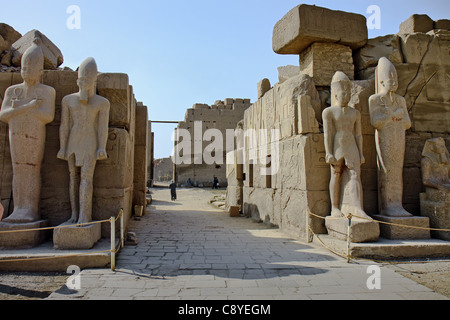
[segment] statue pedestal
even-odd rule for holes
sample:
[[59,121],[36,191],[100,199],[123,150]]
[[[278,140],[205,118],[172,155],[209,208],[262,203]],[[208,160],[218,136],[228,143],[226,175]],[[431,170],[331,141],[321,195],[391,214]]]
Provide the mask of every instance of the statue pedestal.
[[[427,217],[430,219],[431,228],[438,229],[450,229],[450,192],[446,192],[440,191],[435,189],[427,188],[426,193],[423,193],[420,195],[421,211],[422,216]],[[450,241],[450,232],[438,231],[431,231],[431,235],[435,238],[447,241]]]
[[[48,222],[49,221],[45,220],[38,221],[29,223],[14,223],[0,222],[0,248],[3,249],[29,249],[37,246],[44,242],[50,234],[50,230],[40,230],[17,232],[9,232],[12,231],[29,230],[36,229],[40,229],[48,227]],[[9,233],[1,233],[7,231]]]
[[[355,218],[356,219],[352,219],[351,232],[350,230],[351,242],[354,243],[377,242],[379,238],[380,234],[380,229],[379,224],[375,221],[371,221],[359,219]],[[348,230],[349,220],[346,218],[341,218],[337,219],[332,217],[326,217],[326,225],[328,232],[328,234],[340,240],[347,240],[348,234]]]
[[[93,248],[97,242],[101,239],[101,224],[95,224],[79,227],[75,227],[59,228],[54,230],[53,234],[53,238],[54,248],[58,250],[87,250]],[[67,222],[59,226],[62,227],[66,225],[70,225]]]
[[[430,219],[426,217],[391,217],[379,215],[372,217],[378,221],[395,224],[397,225],[393,225],[381,223],[380,224],[381,237],[391,240],[404,240],[427,239],[431,239],[431,234],[429,229],[430,227]],[[426,228],[424,229],[415,229],[417,228]],[[413,227],[415,228],[408,228]]]

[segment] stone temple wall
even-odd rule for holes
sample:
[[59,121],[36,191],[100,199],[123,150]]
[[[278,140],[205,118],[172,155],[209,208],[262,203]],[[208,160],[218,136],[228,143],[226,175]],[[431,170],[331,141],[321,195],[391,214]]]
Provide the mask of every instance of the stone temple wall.
[[[94,181],[93,220],[106,220],[113,216],[117,216],[121,209],[124,209],[126,226],[132,213],[133,205],[145,205],[147,149],[147,125],[148,119],[147,108],[136,101],[132,87],[129,83],[128,75],[116,73],[103,73],[98,75],[97,88],[98,94],[108,99],[111,104],[108,141],[107,146],[108,160],[97,162]],[[78,92],[77,80],[78,72],[45,70],[42,83],[55,88],[56,92],[56,105],[55,120],[47,126],[47,132],[45,153],[42,171],[42,188],[40,206],[40,211],[43,219],[48,219],[51,226],[56,226],[68,220],[71,215],[69,195],[69,174],[67,162],[60,160],[56,157],[60,147],[59,136],[61,109],[61,102],[64,96]],[[0,183],[1,201],[6,211],[12,212],[14,204],[12,192],[12,167],[9,147],[8,128],[6,124],[0,123]],[[20,73],[5,73],[0,73],[0,92],[3,98],[4,93],[9,86],[23,82]],[[107,238],[110,233],[109,224],[102,224],[102,235]]]
[[[421,175],[420,160],[425,141],[433,137],[444,137],[450,147],[450,51],[450,30],[448,20],[435,22],[422,16],[414,16],[401,25],[401,33],[367,40],[367,30],[365,18],[359,15],[304,5],[295,8],[276,24],[274,31],[273,44],[274,51],[281,54],[298,54],[300,62],[299,72],[287,80],[280,73],[280,82],[262,91],[258,88],[259,99],[245,112],[244,129],[276,129],[280,131],[278,172],[269,178],[260,173],[268,165],[251,159],[261,147],[270,149],[269,144],[246,144],[244,151],[244,165],[240,174],[239,166],[228,165],[229,180],[233,182],[228,189],[227,206],[240,205],[243,213],[256,219],[279,226],[295,236],[305,239],[309,236],[309,226],[316,233],[327,233],[324,222],[319,219],[309,217],[309,212],[322,216],[329,216],[331,207],[329,193],[330,167],[325,161],[325,150],[321,116],[324,109],[330,106],[330,81],[336,71],[344,71],[353,82],[351,106],[361,111],[366,163],[362,167],[362,178],[365,211],[370,215],[378,214],[377,164],[375,142],[375,129],[371,127],[368,100],[375,92],[374,72],[380,57],[388,57],[397,68],[399,79],[398,93],[406,98],[413,125],[407,133],[404,172],[404,208],[414,214],[420,216],[420,193],[424,191]],[[346,28],[358,30],[353,36],[339,37],[339,33],[347,34]],[[428,20],[427,27],[419,29],[423,19]],[[243,197],[238,200],[240,188]],[[319,15],[321,19],[313,19],[314,15]],[[326,22],[322,29],[320,21]],[[274,153],[270,158],[274,162]]]
[[[238,122],[243,119],[245,110],[249,108],[251,104],[249,99],[226,99],[223,101],[216,101],[214,105],[210,106],[205,104],[195,104],[192,108],[187,110],[184,121],[179,124],[178,129],[185,129],[189,131],[193,143],[196,139],[194,130],[196,122],[201,122],[201,132],[203,136],[208,129],[218,129],[221,133],[224,139],[223,146],[224,150],[214,150],[224,156],[221,157],[223,163],[218,163],[210,165],[206,163],[203,156],[195,154],[194,145],[192,142],[191,155],[191,164],[176,165],[176,182],[180,185],[185,185],[188,178],[196,186],[212,187],[214,175],[218,178],[221,187],[227,187],[226,170],[226,130],[230,129],[234,130]],[[208,141],[202,141],[202,154],[212,142]],[[195,164],[194,158],[202,156],[202,164]]]

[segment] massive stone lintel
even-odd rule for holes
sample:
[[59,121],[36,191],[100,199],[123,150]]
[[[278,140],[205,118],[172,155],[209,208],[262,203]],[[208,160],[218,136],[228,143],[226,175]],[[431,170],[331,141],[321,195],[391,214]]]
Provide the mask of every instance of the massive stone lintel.
[[273,51],[279,54],[298,54],[308,47],[314,42],[329,42],[343,44],[355,49],[359,48],[365,45],[368,39],[368,34],[366,18],[362,15],[332,10],[320,7],[302,4],[289,11],[275,26],[273,34]]

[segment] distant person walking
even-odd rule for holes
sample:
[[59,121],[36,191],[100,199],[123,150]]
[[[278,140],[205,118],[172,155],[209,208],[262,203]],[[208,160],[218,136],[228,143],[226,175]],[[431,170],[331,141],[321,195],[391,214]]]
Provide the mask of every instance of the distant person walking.
[[171,200],[173,201],[177,200],[177,196],[176,189],[177,187],[175,182],[173,180],[169,187],[171,191]]
[[214,177],[213,188],[214,189],[219,189],[219,181],[217,177]]

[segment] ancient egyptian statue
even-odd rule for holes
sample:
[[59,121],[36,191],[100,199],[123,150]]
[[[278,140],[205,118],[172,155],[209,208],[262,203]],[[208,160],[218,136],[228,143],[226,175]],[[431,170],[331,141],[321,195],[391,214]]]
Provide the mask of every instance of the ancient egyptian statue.
[[406,132],[411,126],[411,122],[406,105],[405,99],[396,93],[398,86],[398,79],[396,70],[392,63],[387,59],[383,57],[379,61],[376,71],[376,94],[370,97],[369,104],[371,122],[376,131],[375,135],[378,160],[378,176],[379,210],[381,215],[393,217],[408,217],[413,216],[405,210],[402,205],[403,191],[403,169],[405,153],[405,140]]
[[[427,141],[423,150],[421,163],[422,171],[423,183],[425,187],[425,192],[420,195],[421,215],[429,218],[431,227],[435,229],[442,229],[446,230],[450,229],[450,156],[443,138],[435,138]],[[431,232],[432,236],[443,240],[450,241],[450,233],[448,232],[435,230]]]
[[22,56],[22,64],[21,73],[24,83],[9,87],[6,91],[0,114],[0,120],[9,125],[9,131],[13,172],[13,179],[12,183],[14,203],[14,212],[3,222],[16,223],[26,223],[35,222],[40,220],[39,206],[41,186],[41,168],[44,155],[46,136],[46,125],[54,121],[55,109],[55,100],[56,94],[53,88],[40,83],[43,72],[44,62],[44,56],[39,45],[39,39],[29,47]]
[[[361,169],[361,165],[365,163],[363,152],[363,139],[361,131],[361,115],[359,111],[353,108],[348,106],[351,96],[351,82],[347,76],[342,72],[338,71],[334,76],[331,84],[332,106],[324,110],[323,117],[325,140],[326,159],[327,163],[331,165],[331,171],[330,192],[332,207],[332,217],[342,217],[351,214],[365,218],[371,218],[363,211],[363,205],[362,186],[360,177]],[[344,172],[348,174],[347,182],[342,180]]]
[[443,138],[435,138],[427,141],[424,148],[421,161],[423,181],[425,187],[435,189],[446,192],[450,192],[450,156]]
[[106,147],[108,135],[108,131],[110,104],[108,100],[96,94],[97,66],[94,58],[88,58],[79,66],[78,77],[79,92],[63,97],[60,133],[60,140],[61,148],[57,158],[68,161],[70,176],[70,195],[72,215],[68,223],[88,223],[92,221],[93,179],[95,168],[97,161],[107,159]]

